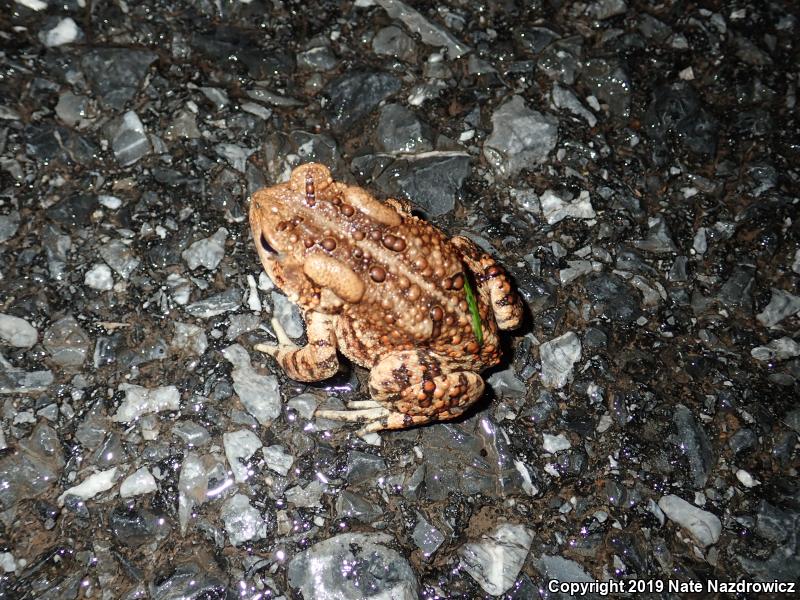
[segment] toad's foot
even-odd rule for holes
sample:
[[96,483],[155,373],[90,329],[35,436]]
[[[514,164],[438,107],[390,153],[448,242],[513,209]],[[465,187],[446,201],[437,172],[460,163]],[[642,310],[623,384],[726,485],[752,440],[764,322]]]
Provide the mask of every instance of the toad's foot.
[[480,375],[472,371],[460,369],[444,356],[426,349],[392,352],[385,356],[370,372],[369,388],[371,397],[394,412],[398,412],[412,419],[406,426],[420,422],[448,420],[457,417],[480,397],[484,389],[484,383]]
[[371,408],[340,410],[317,410],[314,417],[337,421],[365,423],[356,433],[360,438],[367,434],[389,429],[401,429],[416,425],[421,425],[431,420],[426,415],[411,416],[389,410],[372,401],[360,402],[348,403],[348,406],[372,404],[377,407]]
[[276,358],[279,352],[287,352],[296,350],[300,348],[288,336],[277,318],[273,317],[270,322],[278,341],[278,344],[272,344],[260,343],[255,345],[254,349],[267,354]]
[[306,316],[308,344],[300,348],[288,336],[276,318],[271,319],[271,323],[278,340],[278,344],[256,344],[253,348],[273,356],[289,377],[295,380],[307,382],[318,381],[331,377],[337,372],[339,366],[333,332],[335,316],[310,311]]
[[373,400],[348,403],[349,410],[317,410],[316,416],[333,420],[363,422],[364,426],[356,433],[361,436],[368,433],[389,429],[402,429],[427,423],[452,419],[459,416],[480,397],[484,388],[483,379],[475,372],[455,369],[447,359],[426,349],[391,352],[375,366],[370,373],[369,388]]

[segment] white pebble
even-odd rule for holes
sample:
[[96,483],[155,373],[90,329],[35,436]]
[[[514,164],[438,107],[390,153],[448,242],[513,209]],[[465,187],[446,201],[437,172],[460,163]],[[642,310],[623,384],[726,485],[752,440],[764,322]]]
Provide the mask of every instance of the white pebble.
[[40,0],[16,0],[17,3],[30,9],[35,11],[39,11],[43,10],[47,8],[47,3]]
[[180,407],[180,394],[176,386],[165,386],[149,389],[141,386],[122,383],[119,387],[127,396],[112,419],[117,422],[127,423],[136,419],[145,414],[166,411],[177,411]]
[[127,498],[154,492],[157,490],[157,485],[154,477],[144,466],[123,480],[120,487],[120,497]]
[[16,569],[16,565],[13,554],[9,552],[2,552],[0,555],[0,571],[7,573],[13,573]]
[[14,347],[25,348],[30,348],[38,341],[38,331],[24,319],[14,316],[0,313],[0,340]]
[[44,32],[41,39],[45,46],[50,47],[55,47],[71,43],[77,39],[80,33],[78,26],[72,18],[67,17],[61,20],[54,28]]
[[248,273],[247,278],[248,288],[249,290],[247,300],[248,308],[255,313],[260,313],[262,309],[262,304],[258,293],[257,286],[254,276]]
[[108,195],[98,195],[98,202],[102,205],[109,209],[114,210],[118,209],[122,204],[122,200],[116,196]]
[[69,495],[78,497],[83,500],[87,500],[95,496],[112,488],[114,484],[117,472],[117,468],[115,467],[107,470],[92,474],[81,483],[68,489],[58,497],[58,502],[59,506],[63,506],[65,497]]
[[662,497],[658,502],[659,507],[669,519],[677,523],[690,534],[703,547],[717,543],[721,534],[722,526],[718,517],[712,513],[703,510],[675,495],[668,495]]
[[748,472],[742,469],[738,469],[736,473],[737,478],[745,487],[750,488],[760,485],[760,482],[756,479]]
[[87,286],[100,291],[107,291],[113,289],[114,282],[111,270],[106,264],[98,263],[93,266],[85,275],[84,282]]
[[560,451],[570,449],[571,445],[568,439],[563,434],[551,435],[543,432],[543,447],[546,452],[554,454]]

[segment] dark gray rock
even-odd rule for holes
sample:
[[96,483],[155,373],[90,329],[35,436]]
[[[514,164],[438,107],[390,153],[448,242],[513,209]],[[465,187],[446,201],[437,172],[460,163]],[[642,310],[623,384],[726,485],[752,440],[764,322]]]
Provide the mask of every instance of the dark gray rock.
[[20,222],[20,214],[18,210],[13,210],[5,215],[0,215],[0,243],[3,243],[12,238],[17,232]]
[[423,43],[436,47],[445,48],[448,56],[452,61],[469,52],[470,48],[458,40],[447,30],[434,22],[427,19],[420,13],[412,7],[400,0],[377,0],[378,4],[384,8],[391,18],[399,20],[414,34],[418,35]]
[[716,298],[721,304],[728,308],[733,309],[740,308],[752,313],[752,289],[755,273],[755,267],[748,265],[737,265],[732,272],[730,276],[717,293]]
[[748,428],[742,428],[735,432],[728,440],[728,445],[735,455],[746,450],[757,447],[758,441],[758,437],[752,429]]
[[357,520],[368,524],[378,519],[384,514],[383,509],[362,497],[349,491],[345,490],[338,495],[336,501],[336,512],[339,517]]
[[0,457],[0,507],[4,510],[11,510],[23,499],[37,496],[47,491],[58,481],[64,466],[64,459],[60,443],[56,431],[47,425],[39,423],[27,438],[21,441],[17,450]]
[[[283,132],[276,132],[267,138],[263,147],[263,152],[266,163],[270,183],[284,180],[292,168],[301,163],[310,162],[318,162],[326,165],[331,171],[332,175],[337,181],[350,182],[352,177],[348,168],[343,160],[336,140],[328,134],[323,133],[317,134],[301,130],[293,130],[287,134]],[[263,183],[255,187],[262,187]]]
[[415,574],[406,560],[396,551],[386,546],[394,540],[389,534],[346,533],[337,535],[313,545],[307,550],[294,556],[289,563],[287,571],[289,585],[303,595],[306,600],[326,600],[335,598],[345,600],[391,598],[397,600],[418,600],[418,585]]
[[386,73],[374,72],[355,72],[345,74],[332,82],[326,89],[329,100],[326,110],[328,120],[332,128],[339,133],[343,133],[353,127],[359,126],[363,118],[370,114],[380,103],[393,95],[401,88],[401,81],[395,77]]
[[117,111],[122,111],[138,92],[142,82],[152,63],[156,61],[158,57],[156,53],[146,50],[122,48],[94,48],[87,51],[81,59],[80,64],[87,81],[102,104]]
[[63,367],[80,367],[84,362],[89,352],[91,341],[74,317],[68,316],[52,324],[44,334],[43,343],[55,363]]
[[414,59],[416,50],[416,46],[414,40],[403,32],[401,28],[391,25],[379,30],[372,39],[372,47],[374,52],[379,55],[390,56],[408,62]]
[[547,46],[559,38],[557,33],[549,29],[542,27],[522,27],[515,28],[513,33],[515,41],[522,49],[532,54],[538,54],[544,50]]
[[700,489],[705,486],[710,472],[714,465],[715,461],[707,434],[686,405],[678,404],[675,408],[673,414],[673,420],[676,430],[676,434],[672,441],[688,459],[691,480],[694,487]]
[[445,540],[445,536],[434,526],[429,523],[421,514],[417,514],[417,522],[412,533],[412,537],[417,546],[426,558],[431,556],[442,544]]
[[662,214],[658,214],[648,220],[648,234],[646,239],[642,240],[638,240],[634,242],[635,247],[641,250],[658,254],[666,254],[676,252],[677,248],[672,238],[672,236],[665,219]]
[[207,298],[190,304],[186,306],[186,312],[193,316],[200,318],[210,318],[237,309],[241,306],[242,292],[234,287],[228,290],[211,296]]
[[332,69],[337,65],[338,61],[330,46],[326,44],[315,45],[297,55],[297,64],[299,68],[311,71],[327,71]]
[[429,127],[420,120],[413,112],[401,105],[390,103],[381,108],[377,127],[375,132],[376,146],[379,150],[390,153],[412,153],[428,151],[433,149],[433,133]]
[[212,570],[205,564],[201,565],[195,562],[179,565],[168,577],[158,579],[152,586],[154,600],[181,600],[193,598],[227,598],[235,596],[236,592],[228,588],[226,579]]
[[529,109],[521,96],[516,95],[496,109],[492,115],[492,132],[483,147],[484,156],[500,178],[512,178],[526,168],[531,168],[544,161],[555,146],[558,138],[558,120],[554,117]]
[[112,140],[112,148],[117,159],[122,166],[127,166],[136,162],[148,154],[153,150],[143,125],[137,114],[133,111],[129,111],[124,114]]
[[763,538],[776,543],[782,543],[787,540],[790,536],[796,536],[798,532],[797,529],[800,524],[797,511],[790,512],[782,510],[774,506],[765,500],[762,500],[758,506],[756,517],[756,533]]
[[558,81],[567,85],[572,85],[575,81],[580,63],[579,58],[582,53],[582,39],[578,36],[570,38],[560,39],[545,47],[538,58],[537,67],[545,76],[554,81]]
[[347,457],[346,476],[348,481],[351,485],[371,480],[385,472],[386,468],[386,464],[384,460],[377,456],[358,451],[350,451]]
[[278,48],[264,47],[264,37],[257,31],[249,31],[245,28],[218,23],[207,32],[193,31],[188,39],[191,47],[203,55],[211,59],[222,68],[237,69],[243,64],[248,75],[255,80],[264,80],[280,74],[288,75],[294,72],[295,66],[293,55]]
[[74,194],[72,195],[67,195],[54,205],[47,209],[46,213],[49,218],[66,228],[77,227],[84,227],[90,225],[91,215],[98,207],[98,202],[96,196],[88,194]]
[[389,167],[384,170],[375,182],[386,196],[406,198],[416,205],[427,215],[432,217],[448,213],[454,208],[455,200],[471,171],[471,161],[469,155],[458,153],[429,156],[417,159],[413,158],[395,160]]
[[635,321],[641,314],[641,309],[635,292],[626,282],[616,275],[597,274],[596,276],[590,276],[585,286],[587,293],[595,305],[594,309],[597,313],[605,316],[610,319],[629,323]]
[[631,92],[631,79],[621,64],[614,60],[598,58],[586,61],[581,72],[581,79],[599,100],[607,104],[612,115],[618,118],[627,118],[630,114]]
[[645,132],[654,142],[655,157],[658,163],[665,161],[669,151],[668,144],[673,142],[681,144],[685,149],[694,154],[713,156],[717,145],[718,125],[716,119],[705,109],[697,92],[686,81],[664,86],[655,91],[643,121]]

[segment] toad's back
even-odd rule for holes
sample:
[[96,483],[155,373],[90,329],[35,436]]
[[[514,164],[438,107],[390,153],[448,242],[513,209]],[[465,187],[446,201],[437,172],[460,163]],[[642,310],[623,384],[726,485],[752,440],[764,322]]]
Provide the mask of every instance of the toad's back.
[[[397,201],[381,203],[361,188],[333,182],[324,166],[308,165],[299,178],[296,170],[289,182],[256,192],[251,207],[251,222],[262,253],[272,253],[269,260],[278,261],[283,281],[275,282],[304,309],[343,315],[340,336],[352,342],[343,351],[359,363],[370,365],[385,352],[427,346],[453,359],[492,364],[495,360],[494,353],[496,326],[484,298],[478,294],[475,311],[481,320],[482,345],[476,337],[465,289],[472,274],[465,268],[460,251],[440,230],[411,214]],[[481,350],[489,345],[488,354]]]

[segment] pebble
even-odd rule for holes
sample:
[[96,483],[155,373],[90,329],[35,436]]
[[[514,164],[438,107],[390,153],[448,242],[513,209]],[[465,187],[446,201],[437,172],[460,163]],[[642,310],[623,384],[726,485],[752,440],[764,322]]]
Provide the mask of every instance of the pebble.
[[207,269],[212,270],[217,267],[224,257],[225,251],[225,242],[228,236],[227,229],[220,227],[212,236],[197,241],[190,245],[181,255],[188,265],[189,269],[194,270],[201,266]]
[[82,366],[89,352],[91,340],[73,317],[69,316],[61,319],[52,324],[44,333],[43,344],[50,354],[53,361],[60,366],[69,368]]
[[461,561],[461,565],[486,593],[496,596],[502,595],[511,588],[520,572],[533,542],[533,533],[523,525],[510,523],[502,523],[476,541],[465,544],[457,551]]
[[658,506],[666,515],[669,519],[675,522],[683,528],[704,548],[717,542],[721,534],[722,526],[718,517],[712,513],[703,510],[687,502],[678,496],[674,495],[666,495],[659,499]]
[[8,214],[4,215],[0,215],[0,245],[13,237],[16,233],[20,224],[20,215],[19,211],[12,211]]
[[267,426],[280,415],[281,401],[277,378],[271,375],[262,375],[253,369],[247,352],[240,344],[233,344],[222,351],[223,355],[234,367],[231,373],[234,390],[247,411],[257,419],[260,424]]
[[142,467],[124,479],[120,485],[120,496],[123,498],[128,498],[155,492],[157,491],[157,484],[154,477],[146,467]]
[[677,404],[674,409],[672,417],[676,432],[676,437],[671,440],[682,454],[687,455],[692,484],[695,489],[700,489],[705,486],[709,475],[715,463],[715,458],[711,449],[711,443],[703,427],[697,420],[690,409],[682,404]]
[[455,38],[449,31],[430,21],[409,5],[399,0],[374,0],[385,9],[389,16],[402,22],[412,34],[418,35],[423,43],[436,47],[441,47],[447,50],[448,59],[454,60],[471,51],[469,47]]
[[150,141],[145,131],[144,126],[137,114],[133,111],[128,111],[123,115],[122,120],[112,140],[112,147],[115,155],[120,165],[127,166],[133,164],[151,152],[152,148]]
[[231,544],[235,546],[248,542],[265,538],[267,534],[267,528],[266,523],[259,511],[252,506],[248,497],[242,494],[236,494],[225,502],[220,509],[220,516]]
[[204,328],[189,323],[175,322],[174,327],[174,334],[171,343],[172,347],[188,353],[200,356],[203,355],[208,347],[208,340]]
[[242,302],[242,292],[233,286],[232,288],[209,297],[187,305],[185,311],[196,318],[209,319],[227,312],[234,311],[240,307]]
[[297,485],[286,490],[285,497],[289,503],[298,508],[312,508],[319,507],[321,498],[323,491],[323,486],[320,481],[314,480],[309,483],[304,487]]
[[793,295],[781,289],[776,288],[772,288],[772,293],[770,301],[761,313],[757,313],[756,317],[763,326],[769,328],[774,327],[789,316],[800,314],[800,296]]
[[558,121],[553,117],[528,108],[520,95],[514,95],[506,102],[496,109],[492,115],[492,132],[483,145],[483,155],[499,177],[506,179],[517,176],[523,169],[530,169],[543,162],[555,147],[558,137]]
[[38,340],[38,331],[27,321],[21,318],[11,315],[0,313],[0,338],[4,343],[17,348],[31,348]]
[[392,25],[389,25],[379,30],[372,39],[372,49],[377,55],[391,56],[404,61],[409,62],[414,58],[415,52],[415,43],[413,39],[404,33],[402,29]]
[[581,341],[574,332],[567,332],[559,337],[544,343],[539,347],[539,351],[542,363],[542,372],[541,376],[542,382],[546,387],[558,389],[564,387],[572,378],[574,364],[581,359]]
[[[287,574],[290,587],[309,599],[349,599],[362,598],[367,599],[418,600],[419,586],[413,570],[405,558],[389,546],[395,542],[391,535],[384,533],[341,533],[313,545],[306,550],[295,555],[288,563]],[[349,565],[345,570],[341,565]]]
[[239,483],[245,482],[252,474],[248,467],[242,461],[248,461],[262,445],[260,439],[251,430],[240,430],[223,434],[223,444],[227,460],[234,475],[235,481]]
[[273,315],[280,323],[289,337],[297,339],[303,335],[303,323],[297,305],[290,302],[282,292],[272,291],[271,297],[273,308]]
[[760,485],[760,482],[756,479],[748,472],[742,469],[738,469],[735,474],[738,481],[747,488],[751,488]]
[[570,201],[564,200],[552,190],[546,190],[539,198],[542,214],[548,224],[552,225],[566,218],[585,219],[593,219],[596,215],[590,201],[590,194],[586,191],[581,191],[577,199]]
[[256,150],[242,147],[236,144],[223,143],[215,145],[214,149],[217,155],[224,159],[235,169],[241,173],[246,172],[246,163],[249,157]]
[[327,86],[327,91],[330,101],[326,108],[329,122],[335,131],[340,133],[345,132],[359,122],[383,101],[387,99],[400,89],[401,83],[399,79],[386,73],[351,71],[334,80]]
[[597,119],[594,114],[583,106],[572,91],[555,83],[551,92],[553,103],[556,108],[565,108],[574,114],[582,118],[588,123],[590,127],[594,127],[597,123]]
[[106,264],[112,268],[123,280],[127,280],[140,264],[140,260],[134,255],[130,247],[121,240],[116,239],[103,244],[99,249],[99,254]]
[[273,446],[264,447],[262,451],[267,467],[280,475],[286,477],[294,461],[294,457],[290,454],[286,452],[284,447],[280,445],[271,445]]
[[760,346],[756,347],[751,350],[751,356],[757,360],[762,362],[775,361],[783,361],[800,355],[800,343],[785,335],[784,337],[773,340],[765,346]]
[[91,499],[97,495],[109,490],[114,486],[118,469],[115,467],[110,469],[94,473],[85,478],[81,483],[66,490],[58,497],[58,505],[63,507],[66,496],[73,496],[85,500]]
[[146,388],[141,386],[124,383],[119,385],[118,389],[125,393],[125,398],[112,418],[115,422],[129,423],[144,415],[166,411],[177,411],[180,407],[180,393],[174,385],[151,388]]
[[108,291],[114,288],[114,282],[111,270],[106,264],[96,263],[86,273],[84,279],[84,284],[93,289],[100,291]]
[[184,442],[190,448],[207,445],[211,440],[211,436],[208,430],[200,424],[189,421],[179,421],[172,429],[172,434]]
[[80,38],[82,33],[73,19],[69,17],[60,20],[53,28],[41,31],[39,37],[43,44],[48,47],[56,47],[72,43]]
[[445,540],[445,536],[435,527],[428,522],[419,512],[417,515],[417,522],[412,533],[412,538],[426,559],[436,552]]
[[564,434],[552,435],[546,433],[542,433],[543,439],[543,447],[546,452],[554,454],[563,450],[567,450],[571,448],[571,443]]
[[[195,508],[218,494],[222,493],[229,487],[232,482],[226,475],[224,466],[219,473],[215,473],[214,468],[210,466],[206,460],[193,451],[189,451],[185,454],[182,464],[178,484],[178,519],[181,532],[186,533],[189,521]],[[209,479],[218,476],[221,483],[218,487],[215,494],[208,494]]]
[[89,85],[102,104],[116,111],[122,111],[137,93],[152,63],[158,59],[158,55],[154,52],[147,50],[124,47],[97,47],[88,49],[80,58],[80,67]]

